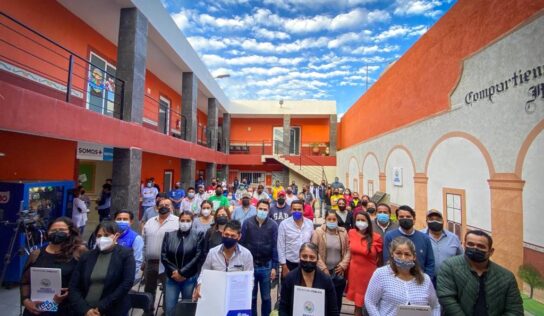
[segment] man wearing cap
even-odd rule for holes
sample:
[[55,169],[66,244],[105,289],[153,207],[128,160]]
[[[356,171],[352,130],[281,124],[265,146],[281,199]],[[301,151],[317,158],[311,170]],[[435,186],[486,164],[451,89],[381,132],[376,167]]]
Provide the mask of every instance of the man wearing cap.
[[285,191],[282,190],[277,193],[277,198],[276,203],[275,203],[270,207],[269,216],[270,217],[279,225],[282,221],[290,217],[291,215],[291,210],[289,206],[287,205],[286,200],[286,195]]
[[242,195],[241,201],[241,205],[235,208],[234,213],[232,219],[237,220],[243,225],[243,222],[247,219],[253,216],[257,215],[256,207],[252,205],[251,206],[251,201],[252,195],[248,192],[244,192]]
[[426,222],[427,220],[427,228],[420,231],[429,236],[433,250],[435,262],[435,276],[432,283],[436,284],[436,277],[442,263],[447,259],[451,257],[463,254],[463,249],[459,239],[455,234],[444,229],[444,221],[441,212],[435,209],[432,209],[427,212]]

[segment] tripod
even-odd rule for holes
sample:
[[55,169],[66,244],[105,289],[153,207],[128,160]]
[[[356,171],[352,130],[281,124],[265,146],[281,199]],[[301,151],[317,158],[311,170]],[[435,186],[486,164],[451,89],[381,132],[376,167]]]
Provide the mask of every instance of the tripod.
[[[20,230],[24,231],[26,240],[28,245],[33,244],[33,239],[32,234],[29,230],[27,226],[28,224],[24,218],[19,218],[15,224],[14,233],[10,241],[8,249],[4,257],[3,262],[4,264],[0,276],[0,286],[3,284],[8,267],[12,260],[12,253],[14,249],[19,236]],[[8,222],[4,224],[11,224]],[[19,249],[22,250],[24,249]]]

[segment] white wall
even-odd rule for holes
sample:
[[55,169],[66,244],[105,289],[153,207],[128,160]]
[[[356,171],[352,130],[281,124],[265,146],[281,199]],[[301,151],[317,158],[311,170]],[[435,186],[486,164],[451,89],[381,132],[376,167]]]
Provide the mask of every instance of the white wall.
[[544,178],[544,132],[541,132],[535,139],[531,145],[524,161],[522,176],[526,182],[524,187],[523,196],[523,206],[524,210],[523,217],[524,232],[523,237],[524,242],[539,246],[544,248],[544,234],[542,231],[544,222],[542,218],[544,202],[544,198],[542,182]]
[[364,180],[363,188],[364,194],[369,195],[368,186],[368,180],[373,180],[374,186],[374,193],[379,191],[380,185],[380,180],[379,175],[380,173],[378,161],[376,159],[374,155],[367,155],[363,163],[363,182]]
[[350,159],[348,173],[349,181],[350,182],[346,184],[348,188],[352,189],[350,190],[355,192],[359,191],[359,175],[360,171],[359,170],[358,161],[353,157]]
[[438,145],[432,154],[429,162],[428,171],[428,209],[434,208],[443,211],[443,188],[465,189],[466,205],[466,225],[491,231],[491,205],[489,185],[487,181],[490,177],[485,159],[478,148],[472,143],[464,138],[454,137],[446,140]]
[[[414,179],[413,181],[414,174],[413,165],[407,152],[402,149],[398,148],[392,151],[386,163],[385,169],[386,177],[386,190],[390,195],[390,201],[395,204],[400,205],[407,205],[414,207],[415,192],[414,189]],[[397,186],[393,185],[393,168],[398,168],[396,167],[402,168],[402,175],[403,179],[402,186]]]

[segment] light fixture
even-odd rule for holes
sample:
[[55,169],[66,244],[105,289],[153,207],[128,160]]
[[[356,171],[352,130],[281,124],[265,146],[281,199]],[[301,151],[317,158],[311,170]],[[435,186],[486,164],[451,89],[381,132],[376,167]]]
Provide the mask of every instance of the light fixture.
[[281,109],[284,103],[284,100],[282,99],[279,100],[280,107]]

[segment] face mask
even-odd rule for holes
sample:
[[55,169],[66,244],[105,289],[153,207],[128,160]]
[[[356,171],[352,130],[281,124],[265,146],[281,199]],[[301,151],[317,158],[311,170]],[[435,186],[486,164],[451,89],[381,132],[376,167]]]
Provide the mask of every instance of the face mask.
[[216,194],[217,196],[221,196],[222,194],[222,190],[216,190]]
[[407,261],[394,257],[393,259],[396,265],[399,269],[405,270],[409,270],[415,266],[415,262],[413,261]]
[[337,228],[338,227],[338,223],[336,222],[327,222],[326,225],[327,228],[331,230],[333,230]]
[[257,192],[259,195],[263,193],[263,191],[262,190],[258,190]]
[[219,225],[225,225],[228,221],[228,217],[226,216],[218,216],[216,219],[216,223]]
[[201,211],[201,214],[205,217],[209,216],[211,213],[211,209],[207,208],[203,208]]
[[278,204],[283,205],[285,202],[285,198],[279,198],[277,199],[278,203]]
[[292,190],[287,190],[286,193],[288,194],[292,194]]
[[66,241],[67,241],[69,237],[68,234],[69,233],[58,231],[56,232],[55,232],[48,234],[48,239],[51,243],[56,245],[61,244]]
[[192,226],[192,222],[180,222],[179,225],[179,227],[182,232],[186,232],[191,229]]
[[250,202],[249,199],[243,199],[242,201],[242,205],[246,207],[249,206]]
[[442,231],[443,227],[443,222],[431,221],[427,223],[428,225],[428,227],[431,231],[438,232]]
[[171,210],[167,207],[163,207],[159,208],[159,214],[163,215],[169,213],[170,211]]
[[379,223],[384,224],[388,223],[389,221],[389,215],[384,213],[380,213],[378,214],[377,215],[377,219]]
[[346,210],[346,206],[344,205],[338,205],[339,210],[341,211],[345,211]]
[[399,219],[399,226],[406,230],[410,230],[413,226],[414,224],[413,219]]
[[317,266],[317,262],[301,260],[300,261],[299,265],[302,270],[309,273],[315,271]]
[[151,183],[147,183],[147,187],[150,188],[154,185]]
[[195,197],[195,193],[191,193],[193,192],[189,193],[188,192],[188,197],[189,199],[193,199]]
[[356,223],[356,227],[360,230],[362,231],[366,229],[367,227],[368,229],[368,223],[365,221],[357,221]]
[[116,221],[117,224],[119,228],[122,232],[126,231],[129,227],[130,226],[129,222],[125,221],[118,220],[120,221]]
[[472,247],[465,247],[465,255],[471,260],[479,263],[484,262],[488,259],[487,257],[487,253],[476,248]]
[[96,239],[96,248],[97,246],[99,250],[102,251],[106,250],[113,246],[114,242],[112,237],[101,237]]
[[302,212],[298,211],[296,211],[292,213],[293,218],[294,220],[298,220],[302,219],[303,215]]
[[222,244],[223,244],[225,248],[229,249],[236,245],[237,241],[238,240],[233,238],[227,237],[222,237]]
[[267,211],[259,210],[257,212],[257,217],[262,220],[264,220],[268,217],[268,213]]
[[375,208],[368,208],[367,211],[369,214],[374,214],[376,210]]
[[216,186],[216,182],[212,182],[212,186]]

